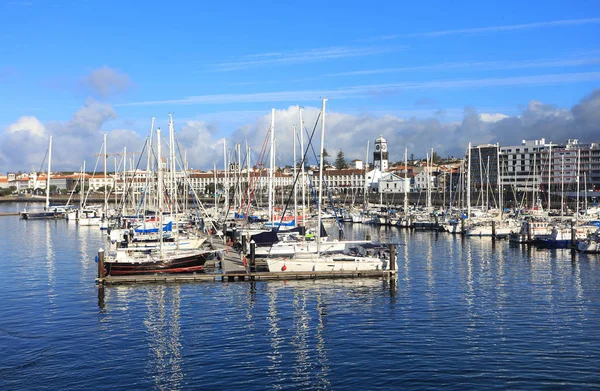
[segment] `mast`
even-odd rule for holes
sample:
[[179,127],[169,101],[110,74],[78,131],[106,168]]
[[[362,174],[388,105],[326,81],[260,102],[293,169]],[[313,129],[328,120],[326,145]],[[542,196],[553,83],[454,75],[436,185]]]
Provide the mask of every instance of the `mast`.
[[[296,127],[297,126],[293,125],[293,173],[294,181],[296,180],[297,170],[297,163],[296,148],[297,150],[296,141]],[[297,186],[294,185],[293,191],[294,193],[294,227],[298,226],[297,225],[298,208],[297,197]]]
[[563,219],[564,215],[564,151],[561,155],[561,220]]
[[503,204],[503,187],[501,181],[501,175],[500,154],[500,150],[499,141],[496,145],[497,153],[497,181],[498,195],[499,203],[500,215],[502,218],[504,209]]
[[162,167],[161,144],[161,130],[159,127],[156,131],[157,139],[157,150],[158,172],[157,184],[158,206],[158,221],[159,243],[159,256],[161,260],[163,256],[163,176]]
[[107,141],[106,143],[107,136],[108,135],[104,134],[104,152],[103,156],[104,164],[104,217],[108,219],[108,206],[107,181]]
[[228,176],[227,161],[226,140],[227,139],[223,138],[223,150],[224,156],[223,154],[224,168],[224,187],[225,200],[224,204],[225,214],[227,214],[229,210],[229,195]]
[[50,189],[50,184],[51,166],[52,144],[52,136],[50,136],[48,151],[48,160],[47,175],[46,192],[45,209],[48,210],[50,205],[49,199]]
[[125,196],[126,182],[126,155],[127,157],[126,150],[126,146],[124,146],[123,149],[123,172],[122,197],[121,204],[122,202],[121,209],[121,215],[124,216],[125,214],[125,200],[126,194]]
[[551,182],[552,162],[552,145],[550,142],[549,149],[548,170],[548,194],[547,207],[548,213],[550,212],[551,204]]
[[368,201],[367,180],[368,162],[369,156],[368,158],[369,152],[369,148],[370,140],[367,141],[365,165],[364,172],[364,176],[363,198],[363,210],[365,213],[368,207]]
[[246,198],[246,200],[248,204],[246,215],[247,214],[246,218],[247,220],[249,216],[250,206],[251,201],[250,198],[251,193],[250,184],[250,175],[251,171],[250,154],[250,147],[247,140],[245,140],[246,148],[247,171]]
[[177,193],[178,191],[176,181],[176,170],[175,147],[174,126],[173,122],[172,113],[169,113],[169,147],[170,169],[170,191],[169,198],[171,214],[175,216],[175,224],[177,221]]
[[298,106],[299,110],[299,115],[300,137],[300,147],[302,154],[301,169],[302,183],[301,181],[302,204],[302,225],[305,226],[306,224],[305,217],[306,219],[306,211],[305,190],[306,186],[305,185],[305,168],[304,155],[305,157],[304,148],[304,128],[302,114],[302,107]]
[[217,177],[216,164],[214,164],[213,168],[214,188],[213,199],[214,197],[214,213],[213,217],[216,218],[217,208]]
[[268,199],[268,205],[269,221],[274,222],[273,210],[274,206],[273,192],[274,170],[274,124],[275,110],[276,109],[272,108],[271,118],[270,135],[270,162],[269,181],[268,192],[269,190]]
[[82,180],[80,190],[80,209],[83,209],[84,205],[85,184],[85,174],[86,162],[85,159],[83,163],[82,174]]
[[467,205],[467,218],[470,218],[471,202],[471,148],[471,142],[468,143],[467,164],[467,192],[466,196],[467,200],[466,199]]
[[149,203],[148,191],[147,190],[149,186],[150,176],[152,164],[151,155],[152,157],[152,143],[154,127],[155,118],[152,116],[150,132],[148,140],[148,149],[146,175],[146,187],[144,199],[144,214],[147,212]]
[[404,212],[405,216],[407,215],[408,211],[408,192],[406,187],[407,181],[407,173],[408,169],[407,160],[407,148],[405,148],[404,158],[405,162],[404,179],[404,203],[403,208],[404,206]]
[[576,221],[576,226],[578,222],[579,209],[580,185],[580,149],[578,149],[577,152],[577,179],[576,177],[577,186],[576,211],[575,209]]
[[325,115],[326,103],[327,99],[323,97],[322,102],[322,126],[320,152],[319,183],[318,206],[318,213],[317,236],[317,254],[320,255],[321,229],[322,215],[321,217],[322,203],[323,181],[323,165],[324,159],[323,155],[324,151],[325,133]]

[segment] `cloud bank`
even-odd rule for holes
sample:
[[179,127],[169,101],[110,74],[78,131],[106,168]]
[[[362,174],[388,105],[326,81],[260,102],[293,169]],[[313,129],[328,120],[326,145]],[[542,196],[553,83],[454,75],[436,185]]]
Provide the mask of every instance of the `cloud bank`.
[[[371,142],[370,159],[372,155],[372,141],[381,134],[388,142],[391,161],[403,161],[404,148],[417,157],[422,157],[432,148],[442,156],[463,156],[469,141],[475,144],[498,142],[502,145],[519,145],[522,139],[535,139],[544,138],[548,141],[563,142],[573,137],[585,141],[600,141],[600,89],[591,92],[571,108],[558,107],[533,100],[517,115],[494,112],[479,112],[470,106],[464,109],[461,121],[445,122],[442,117],[434,114],[426,118],[394,115],[352,114],[327,111],[325,146],[332,158],[342,149],[348,160],[365,158],[367,141]],[[44,123],[32,116],[21,117],[0,132],[0,172],[39,169],[44,158],[49,136],[54,135],[53,166],[57,170],[78,171],[85,159],[88,170],[92,170],[96,155],[100,150],[104,133],[108,133],[108,152],[120,153],[125,145],[129,151],[142,151],[147,130],[111,128],[111,123],[118,115],[111,105],[90,98],[67,121],[55,121]],[[197,169],[211,169],[215,163],[219,169],[223,167],[222,130],[216,117],[206,121],[179,121],[175,117],[175,125],[179,147],[186,152],[190,167]],[[299,124],[299,110],[296,105],[275,112],[276,161],[278,165],[292,164],[292,127]],[[252,163],[256,164],[270,124],[270,111],[255,120],[237,128],[227,137],[227,145],[230,150],[235,142],[243,144],[247,140],[252,149]],[[303,112],[305,128],[311,133],[319,112],[319,107],[304,107]],[[314,138],[315,152],[319,149],[320,123]],[[317,162],[310,150],[307,158],[310,164]],[[108,170],[113,170],[111,158]]]

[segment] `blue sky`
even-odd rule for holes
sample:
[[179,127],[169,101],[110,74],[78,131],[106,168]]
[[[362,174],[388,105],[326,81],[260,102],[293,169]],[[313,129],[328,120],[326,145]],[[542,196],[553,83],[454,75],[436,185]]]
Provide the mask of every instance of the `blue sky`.
[[[380,119],[388,115],[404,120],[436,118],[441,124],[463,121],[465,106],[482,113],[521,116],[532,100],[567,111],[600,86],[600,5],[597,1],[461,2],[436,1],[404,2],[395,1],[213,2],[179,1],[169,3],[152,1],[40,1],[0,0],[0,132],[25,126],[12,126],[24,117],[34,117],[43,127],[43,131],[28,130],[38,135],[69,130],[72,138],[77,132],[74,116],[83,121],[79,110],[87,107],[86,115],[111,112],[100,119],[94,118],[86,135],[115,131],[130,132],[124,143],[134,142],[132,132],[145,136],[152,116],[165,128],[168,112],[174,112],[178,127],[198,125],[209,134],[211,149],[220,137],[248,136],[249,128],[259,128],[272,106],[285,112],[293,105],[318,108],[322,96],[329,97],[329,110],[342,116]],[[16,159],[0,151],[0,170],[23,169],[32,162]],[[358,144],[381,133],[402,143],[400,130],[378,124]],[[88,107],[92,98],[96,106]],[[354,147],[344,144],[345,151]]]

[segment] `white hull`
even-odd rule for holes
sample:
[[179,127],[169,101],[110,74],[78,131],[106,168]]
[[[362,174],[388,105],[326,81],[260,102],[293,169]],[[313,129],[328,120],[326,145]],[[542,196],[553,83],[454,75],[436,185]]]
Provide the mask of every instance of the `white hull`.
[[599,242],[595,240],[583,240],[585,241],[580,241],[578,244],[578,249],[580,252],[587,253],[600,253],[600,242]]
[[378,258],[358,257],[353,257],[342,255],[312,259],[276,259],[278,258],[267,259],[267,264],[270,272],[301,272],[324,271],[355,271],[384,270],[385,265],[385,261]]
[[99,226],[101,222],[101,219],[99,218],[81,218],[78,220],[78,224],[81,226]]

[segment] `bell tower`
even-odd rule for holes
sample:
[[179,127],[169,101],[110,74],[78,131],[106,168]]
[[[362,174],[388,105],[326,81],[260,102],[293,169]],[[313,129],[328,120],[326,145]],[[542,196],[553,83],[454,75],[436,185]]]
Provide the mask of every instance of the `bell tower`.
[[374,168],[378,169],[383,172],[387,171],[388,167],[388,158],[387,141],[381,136],[375,140],[374,146],[375,150],[373,154],[373,164]]

